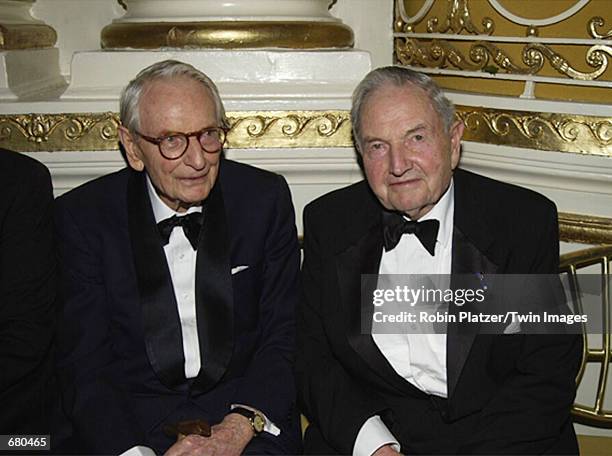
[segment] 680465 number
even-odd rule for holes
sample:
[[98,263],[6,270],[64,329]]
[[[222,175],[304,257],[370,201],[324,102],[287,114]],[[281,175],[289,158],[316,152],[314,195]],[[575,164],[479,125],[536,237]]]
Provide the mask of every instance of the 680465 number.
[[41,450],[50,449],[50,435],[2,435],[0,438],[0,450]]

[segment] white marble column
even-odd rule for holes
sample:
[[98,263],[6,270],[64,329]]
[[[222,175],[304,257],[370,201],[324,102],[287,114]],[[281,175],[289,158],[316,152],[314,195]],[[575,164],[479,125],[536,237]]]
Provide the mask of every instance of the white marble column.
[[32,17],[30,12],[35,0],[0,0],[0,49],[4,50],[15,49],[21,49],[42,48],[51,47],[55,44],[57,37],[55,30],[43,22]]
[[265,107],[269,109],[283,109],[289,106],[301,109],[326,109],[331,98],[345,105],[355,84],[371,68],[368,53],[352,50],[353,31],[329,12],[330,0],[124,0],[126,14],[113,20],[101,33],[102,51],[76,53],[73,59],[70,85],[62,96],[64,100],[89,99],[114,99],[129,80],[141,69],[157,61],[172,58],[188,62],[203,69],[219,86],[229,108],[246,109]]
[[32,17],[31,9],[36,0],[0,0],[0,100],[12,100],[33,95],[47,89],[54,90],[62,86],[64,82],[59,73],[57,49],[53,48],[57,38],[55,30],[43,22]]
[[230,2],[223,0],[124,0],[127,7],[126,15],[120,21],[140,22],[171,21],[244,20],[302,20],[339,22],[329,12],[328,7],[332,2],[328,0],[234,0]]
[[191,48],[281,48],[304,49],[339,48],[351,47],[353,43],[353,34],[351,29],[329,13],[330,0],[235,0],[230,2],[221,0],[124,0],[128,10],[124,16],[114,21],[101,32],[102,48],[128,48],[153,49],[162,47]]

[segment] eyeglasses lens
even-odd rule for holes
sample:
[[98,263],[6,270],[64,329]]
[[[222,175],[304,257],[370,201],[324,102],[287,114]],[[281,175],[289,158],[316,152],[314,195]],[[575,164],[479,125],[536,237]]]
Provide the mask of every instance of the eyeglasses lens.
[[185,135],[174,135],[163,138],[159,145],[162,152],[166,157],[172,158],[180,156],[185,151],[188,140]]
[[199,136],[199,141],[203,149],[209,152],[214,152],[220,149],[223,139],[221,138],[222,130],[216,129],[212,129],[202,132]]

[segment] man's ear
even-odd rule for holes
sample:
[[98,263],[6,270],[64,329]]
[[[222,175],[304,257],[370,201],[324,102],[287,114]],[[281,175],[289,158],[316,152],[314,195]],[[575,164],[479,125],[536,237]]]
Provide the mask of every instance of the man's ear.
[[144,162],[142,161],[141,154],[142,153],[128,129],[121,125],[118,128],[118,135],[126,153],[126,157],[130,167],[137,171],[144,171]]
[[451,164],[453,170],[457,167],[459,162],[461,149],[461,140],[465,127],[462,121],[458,120],[451,126],[450,133],[450,142]]

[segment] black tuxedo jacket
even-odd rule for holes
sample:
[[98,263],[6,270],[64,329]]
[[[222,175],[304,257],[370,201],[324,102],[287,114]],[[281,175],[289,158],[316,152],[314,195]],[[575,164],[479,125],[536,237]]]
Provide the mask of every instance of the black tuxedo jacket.
[[[364,181],[325,196],[307,206],[304,212],[304,261],[302,271],[302,296],[298,319],[298,350],[297,375],[301,404],[313,427],[306,432],[305,452],[332,451],[351,453],[358,431],[369,417],[378,414],[400,442],[403,453],[567,453],[578,452],[570,417],[570,409],[575,393],[575,375],[579,365],[581,345],[578,337],[562,335],[496,335],[477,334],[458,325],[449,325],[447,336],[447,366],[448,400],[426,395],[399,376],[381,353],[369,334],[361,335],[361,274],[377,274],[383,247],[381,216],[383,209]],[[458,169],[454,175],[455,204],[451,273],[517,274],[556,273],[558,264],[558,234],[556,209],[553,203],[534,192],[499,182]]]
[[295,389],[292,374],[294,351],[294,311],[298,293],[299,255],[292,203],[286,182],[278,175],[222,159],[218,179],[204,205],[204,219],[196,261],[196,308],[202,367],[198,377],[186,382],[184,375],[184,360],[178,311],[162,243],[156,227],[143,173],[126,169],[95,180],[58,198],[56,215],[62,265],[62,314],[59,332],[59,374],[63,408],[72,428],[59,428],[57,440],[72,434],[71,449],[83,453],[119,453],[139,443],[163,451],[173,442],[162,431],[165,425],[188,419],[204,418],[212,424],[219,422],[235,403],[256,407],[283,430],[277,439],[264,432],[251,443],[282,453],[294,453],[299,446],[299,431],[294,404]]
[[50,174],[44,165],[22,154],[0,149],[0,370],[0,434],[48,434],[49,430],[45,405],[52,368],[50,356],[55,327],[56,264],[53,234],[52,212],[53,200]]

